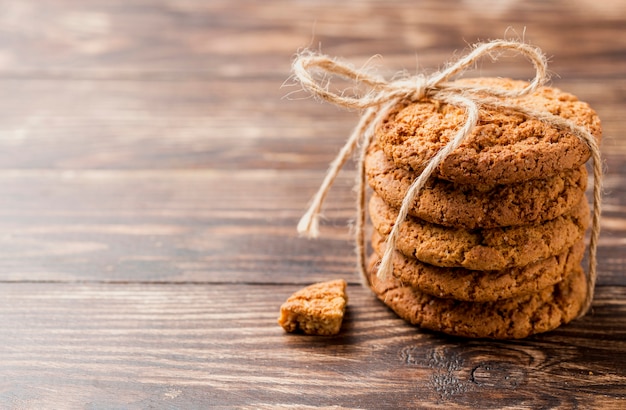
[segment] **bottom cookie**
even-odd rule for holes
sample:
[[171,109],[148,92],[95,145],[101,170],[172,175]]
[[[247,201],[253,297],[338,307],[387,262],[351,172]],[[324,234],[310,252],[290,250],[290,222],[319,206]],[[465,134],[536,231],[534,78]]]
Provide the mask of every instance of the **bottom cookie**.
[[576,318],[583,307],[587,287],[585,274],[580,266],[576,266],[568,276],[561,282],[530,295],[493,302],[477,303],[438,298],[420,292],[410,287],[403,286],[397,279],[390,275],[381,281],[377,276],[378,256],[374,254],[370,260],[369,273],[370,285],[377,297],[403,319],[412,324],[420,327],[453,335],[472,338],[517,339],[552,330]]

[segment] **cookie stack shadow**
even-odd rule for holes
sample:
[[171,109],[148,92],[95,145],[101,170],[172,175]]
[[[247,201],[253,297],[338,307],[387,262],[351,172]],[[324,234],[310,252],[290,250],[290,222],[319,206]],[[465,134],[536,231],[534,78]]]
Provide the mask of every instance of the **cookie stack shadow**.
[[[472,163],[461,153],[442,165],[428,181],[411,206],[406,220],[402,223],[393,256],[393,274],[381,278],[377,270],[387,237],[393,227],[403,199],[410,185],[419,175],[420,155],[432,155],[438,140],[445,142],[455,116],[463,116],[462,111],[428,101],[398,108],[378,130],[373,143],[369,146],[365,164],[368,182],[373,191],[369,204],[369,214],[374,232],[371,239],[373,251],[369,265],[369,282],[378,298],[405,320],[417,326],[458,336],[503,339],[521,338],[551,330],[576,318],[583,308],[588,287],[582,262],[585,251],[585,234],[590,222],[590,210],[586,198],[587,172],[584,164],[590,154],[566,136],[551,137],[550,146],[541,147],[544,137],[554,130],[540,123],[534,123],[518,114],[505,112],[487,112],[471,138],[483,145],[488,138],[492,147],[481,152],[490,157],[488,167],[482,167],[485,157]],[[600,126],[594,112],[574,96],[545,88],[540,95],[529,98],[528,104],[551,108],[554,103],[562,112],[572,111],[568,118],[591,128],[599,140]],[[534,162],[521,171],[512,154],[529,135],[537,140],[525,158]],[[526,135],[519,135],[520,127],[531,127]]]

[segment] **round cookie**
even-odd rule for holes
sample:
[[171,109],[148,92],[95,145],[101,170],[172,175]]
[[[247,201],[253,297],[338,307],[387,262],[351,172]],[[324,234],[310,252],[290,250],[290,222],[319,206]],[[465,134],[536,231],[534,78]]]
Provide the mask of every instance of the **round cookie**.
[[[467,269],[485,271],[494,271],[523,266],[561,253],[582,239],[589,224],[589,207],[585,197],[571,211],[552,220],[536,225],[470,230],[432,224],[410,215],[401,225],[396,244],[397,249],[405,255],[429,264],[444,267],[462,267]],[[380,196],[373,194],[369,203],[370,218],[374,227],[381,235],[386,236],[390,233],[398,214],[397,210],[384,202]]]
[[[478,123],[472,133],[441,163],[436,173],[438,178],[464,184],[479,184],[491,186],[498,184],[509,184],[543,177],[579,167],[590,158],[590,150],[585,143],[568,130],[561,130],[544,122],[524,115],[509,109],[482,106]],[[398,166],[421,172],[427,162],[452,139],[466,119],[465,109],[428,99],[423,100],[397,108],[378,129],[376,135],[384,152]],[[554,88],[542,87],[525,97],[502,99],[504,104],[515,104],[534,111],[549,112],[585,128],[600,142],[602,132],[599,118],[587,103],[581,102],[574,96]],[[462,79],[455,83],[465,86],[474,85],[511,90],[526,87],[526,82],[497,78]]]
[[[581,263],[585,248],[582,240],[560,254],[537,261],[526,266],[507,269],[499,271],[484,271],[470,270],[463,268],[446,268],[430,265],[413,258],[407,257],[396,250],[393,255],[393,274],[400,282],[421,292],[444,299],[453,299],[472,302],[491,302],[506,299],[536,292],[560,282],[573,268]],[[384,240],[376,231],[372,238],[372,246],[377,254],[381,256],[385,246]]]
[[369,278],[372,289],[378,298],[403,319],[412,324],[420,327],[453,335],[472,338],[517,339],[552,330],[576,318],[583,308],[587,286],[584,272],[579,265],[562,281],[539,292],[520,297],[502,300],[497,302],[476,303],[437,298],[420,292],[410,287],[403,286],[398,280],[391,276],[381,280],[376,276],[378,257],[374,254],[370,260]]
[[[482,190],[480,186],[461,185],[440,179],[430,178],[415,199],[409,210],[409,214],[435,224],[469,229],[538,224],[555,218],[567,212],[579,203],[585,192],[587,185],[587,169],[583,166],[575,169],[564,171],[560,174],[549,176],[544,179],[536,179],[516,184],[498,185],[488,190]],[[368,183],[372,188],[385,202],[394,207],[399,208],[406,193],[411,184],[417,177],[416,173],[398,167],[386,157],[376,142],[368,147],[365,165]]]

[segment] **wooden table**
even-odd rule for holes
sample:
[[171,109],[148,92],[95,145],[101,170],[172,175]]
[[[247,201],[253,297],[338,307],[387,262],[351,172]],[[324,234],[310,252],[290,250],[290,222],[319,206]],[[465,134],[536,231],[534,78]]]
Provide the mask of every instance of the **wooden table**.
[[[255,408],[626,408],[626,139],[626,4],[622,1],[376,1],[342,2],[226,0],[24,0],[0,2],[0,190],[0,407],[18,409]],[[357,114],[317,102],[285,84],[295,52],[308,46],[363,66],[373,54],[380,73],[388,76],[399,70],[433,72],[476,41],[504,37],[524,39],[542,48],[550,58],[554,84],[591,103],[603,119],[606,172],[598,287],[591,314],[553,332],[518,341],[465,340],[416,329],[400,320],[359,283],[348,221],[354,218],[353,165],[349,163],[330,193],[320,240],[299,239],[294,227],[331,161],[357,120]],[[327,338],[285,334],[276,323],[279,306],[292,292],[310,283],[335,278],[347,279],[350,302],[341,335]],[[472,74],[529,78],[531,71],[517,61],[494,64],[485,59]]]

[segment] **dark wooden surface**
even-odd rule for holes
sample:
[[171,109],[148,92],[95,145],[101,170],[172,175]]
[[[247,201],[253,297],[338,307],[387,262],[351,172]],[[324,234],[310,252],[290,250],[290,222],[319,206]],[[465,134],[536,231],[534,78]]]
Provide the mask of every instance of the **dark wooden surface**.
[[[626,4],[621,1],[381,1],[131,0],[0,1],[0,286],[0,409],[255,408],[626,408],[626,74]],[[284,86],[295,51],[310,46],[360,65],[377,53],[381,73],[437,69],[476,40],[523,36],[550,55],[554,84],[591,103],[601,116],[605,131],[606,191],[597,291],[591,314],[553,332],[519,341],[501,342],[459,339],[417,330],[397,318],[358,283],[348,222],[354,215],[353,170],[350,163],[331,192],[319,241],[298,239],[294,226],[358,115],[312,100]],[[305,284],[335,278],[347,279],[350,303],[342,332],[338,337],[320,338],[285,334],[276,323],[280,303]],[[528,77],[529,69],[514,62],[495,65],[487,60],[479,65],[477,74]]]

